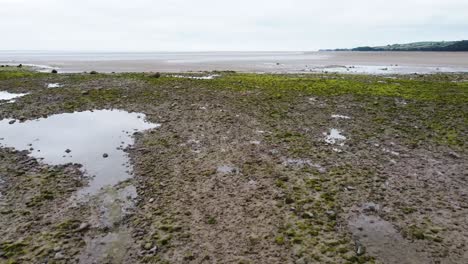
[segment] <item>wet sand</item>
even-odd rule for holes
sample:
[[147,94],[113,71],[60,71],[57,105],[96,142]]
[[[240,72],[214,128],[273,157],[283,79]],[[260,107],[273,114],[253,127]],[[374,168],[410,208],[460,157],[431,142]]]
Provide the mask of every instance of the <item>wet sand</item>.
[[21,63],[27,65],[37,65],[40,70],[47,72],[54,68],[62,72],[81,72],[85,71],[112,72],[179,72],[202,71],[223,71],[283,73],[320,72],[359,73],[382,74],[433,73],[442,72],[468,72],[468,52],[141,52],[137,53],[111,52],[106,53],[94,52],[11,52],[1,51],[0,56],[0,64],[8,64],[15,65]]

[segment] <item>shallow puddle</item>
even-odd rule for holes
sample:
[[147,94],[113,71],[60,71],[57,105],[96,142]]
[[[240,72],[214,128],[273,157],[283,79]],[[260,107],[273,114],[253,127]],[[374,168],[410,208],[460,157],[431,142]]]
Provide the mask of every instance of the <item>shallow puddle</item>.
[[194,79],[199,80],[210,80],[220,76],[215,74],[216,75],[200,76],[195,76],[179,75],[174,75],[171,77],[180,78]]
[[10,102],[14,102],[13,98],[14,99],[27,95],[27,93],[11,93],[4,91],[0,91],[0,101],[5,100]]
[[131,135],[135,132],[159,127],[159,124],[152,124],[144,121],[145,115],[116,110],[100,110],[59,114],[48,117],[22,123],[18,122],[12,123],[7,119],[0,121],[0,134],[3,138],[0,142],[0,146],[7,147],[13,147],[18,150],[29,150],[34,158],[42,158],[44,162],[54,165],[70,163],[83,164],[83,169],[87,175],[94,176],[90,181],[88,186],[79,191],[78,195],[94,194],[103,187],[114,185],[131,177],[128,155],[122,150],[134,142]]
[[48,83],[47,86],[47,88],[59,88],[63,86],[59,83]]
[[307,166],[315,168],[321,173],[327,172],[326,171],[326,169],[322,166],[320,164],[314,163],[312,161],[305,159],[299,159],[287,158],[289,159],[284,159],[283,164],[284,166],[295,167],[301,168]]
[[392,224],[374,215],[359,214],[351,217],[349,220],[349,227],[354,239],[358,245],[364,246],[356,251],[365,252],[369,255],[374,257],[386,263],[403,264],[431,263],[426,254],[422,252],[420,247],[404,239],[400,233],[394,228]]
[[340,130],[336,129],[332,128],[334,129],[329,129],[331,130],[327,133],[324,133],[325,136],[326,134],[325,142],[327,142],[329,144],[337,144],[341,146],[345,145],[343,141],[347,139],[344,135],[340,134],[342,133]]
[[222,166],[218,166],[217,171],[218,173],[223,174],[238,173],[241,171],[238,168],[227,165],[220,165]]
[[135,199],[137,196],[137,190],[133,185],[126,183],[121,186],[107,187],[105,188],[95,196],[91,202],[95,206],[89,223],[94,227],[99,228],[109,228],[109,229],[117,227],[123,221],[125,217],[131,214],[132,208],[134,208],[135,203]]
[[333,118],[340,119],[352,119],[348,116],[336,114],[334,114],[330,116]]
[[79,257],[79,263],[124,263],[126,255],[128,248],[132,246],[133,240],[131,236],[131,231],[123,228],[115,232],[112,232],[105,235],[93,239],[85,238],[86,245],[84,249],[81,253]]

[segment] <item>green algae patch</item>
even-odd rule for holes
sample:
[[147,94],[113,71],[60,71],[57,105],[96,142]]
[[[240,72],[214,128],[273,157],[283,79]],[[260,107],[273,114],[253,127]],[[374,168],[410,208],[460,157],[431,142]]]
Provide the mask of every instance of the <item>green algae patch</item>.
[[44,74],[33,71],[30,67],[23,67],[19,68],[15,66],[8,66],[6,67],[0,67],[0,80],[18,79],[25,78],[33,77],[44,76]]
[[[196,80],[190,80],[192,84],[208,86],[219,89],[230,89],[241,92],[244,91],[257,90],[265,92],[269,94],[270,99],[286,99],[293,95],[300,93],[308,95],[334,96],[352,94],[352,95],[371,96],[394,97],[409,99],[450,102],[457,102],[459,103],[468,101],[468,84],[465,82],[442,82],[434,80],[413,80],[406,77],[391,79],[377,76],[353,75],[317,75],[313,74],[309,75],[296,75],[292,74],[288,75],[254,74],[226,74],[218,78],[201,83]],[[164,82],[164,78],[161,78],[158,83]],[[182,83],[185,80],[177,80]]]

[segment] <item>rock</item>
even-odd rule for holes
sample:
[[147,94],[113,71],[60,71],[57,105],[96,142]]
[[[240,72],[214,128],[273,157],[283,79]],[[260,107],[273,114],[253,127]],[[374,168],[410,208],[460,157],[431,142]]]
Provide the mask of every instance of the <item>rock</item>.
[[76,231],[79,232],[85,231],[85,230],[89,229],[90,225],[87,223],[82,223],[78,228]]
[[452,151],[448,153],[449,156],[456,159],[460,159],[462,157],[460,155],[455,152]]
[[110,156],[106,153],[104,153],[103,156],[103,158],[108,158]]
[[290,198],[292,197],[288,197],[285,199],[285,203],[287,204],[291,204],[294,203],[294,199]]
[[156,78],[160,78],[161,76],[162,75],[158,72],[157,72],[153,74],[149,77]]
[[144,244],[143,247],[145,250],[149,250],[152,249],[153,245],[151,242],[148,242]]
[[330,219],[334,219],[332,220],[336,219],[336,212],[332,210],[328,210],[330,211],[326,211],[326,213]]
[[309,212],[304,212],[302,215],[303,218],[305,218],[309,219],[314,217],[313,213]]
[[53,74],[57,74],[58,72],[58,71],[54,69],[50,72]]
[[149,203],[153,203],[154,202],[154,198],[150,198],[152,199],[149,199]]
[[368,202],[370,203],[365,203],[363,206],[363,211],[366,212],[375,212],[379,211],[380,207],[380,206],[372,202]]
[[93,70],[93,71],[90,72],[90,74],[94,74],[93,75],[98,73],[98,72]]
[[55,260],[61,260],[65,258],[65,257],[61,252],[57,252],[54,257]]
[[16,67],[21,68],[24,66],[21,64],[20,64]]
[[9,121],[9,123],[10,125],[15,123],[16,121],[17,120],[13,120]]
[[355,251],[357,256],[361,256],[361,255],[365,254],[365,248],[363,244],[356,240],[355,243]]
[[159,247],[155,246],[149,250],[148,254],[153,255],[155,255],[157,252],[158,248]]
[[72,151],[70,149],[66,149],[65,151],[66,153],[70,153]]
[[84,95],[88,95],[89,93],[89,91],[82,91],[81,94]]

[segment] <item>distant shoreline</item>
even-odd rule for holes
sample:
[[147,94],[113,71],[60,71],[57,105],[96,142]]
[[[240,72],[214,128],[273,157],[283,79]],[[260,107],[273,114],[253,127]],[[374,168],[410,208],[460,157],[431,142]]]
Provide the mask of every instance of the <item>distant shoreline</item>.
[[395,52],[377,51],[369,52],[342,51],[338,52],[209,52],[197,53],[171,52],[125,53],[53,52],[10,52],[0,52],[0,65],[16,65],[21,64],[35,66],[39,71],[50,72],[53,68],[62,73],[87,72],[93,71],[102,72],[171,72],[175,73],[211,71],[233,71],[251,73],[338,73],[361,74],[410,74],[415,73],[424,74],[439,73],[468,72],[468,52]]
[[395,44],[383,46],[373,46],[375,47],[368,46],[364,46],[348,49],[325,49],[320,51],[347,51],[370,52],[374,51],[397,52],[468,52],[468,40],[462,40],[460,41],[444,41],[432,42],[428,41],[424,42],[418,42],[403,44]]

